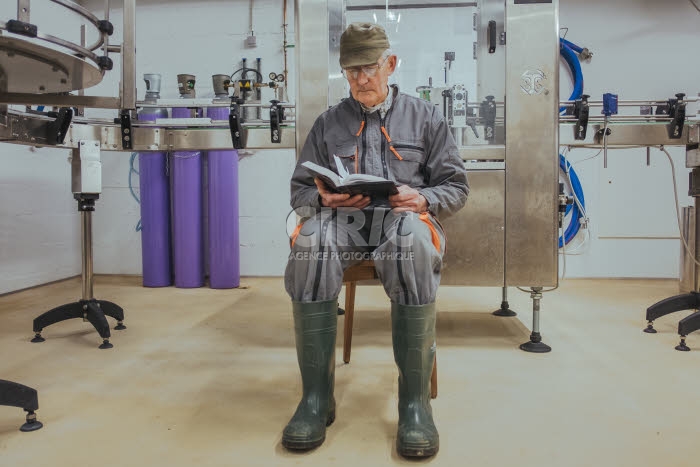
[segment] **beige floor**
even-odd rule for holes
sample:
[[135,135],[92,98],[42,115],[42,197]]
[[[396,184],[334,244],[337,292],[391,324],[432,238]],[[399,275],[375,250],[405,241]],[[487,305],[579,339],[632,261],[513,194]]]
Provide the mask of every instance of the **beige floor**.
[[[294,350],[291,313],[279,279],[244,279],[247,288],[227,291],[141,288],[138,278],[98,277],[95,294],[125,307],[127,331],[113,331],[114,350],[98,350],[99,338],[90,325],[79,320],[47,327],[44,344],[30,344],[32,319],[44,309],[76,299],[81,290],[77,279],[0,297],[0,376],[38,388],[42,431],[20,434],[23,411],[0,406],[0,467],[37,466],[268,466],[317,465],[375,466],[408,463],[394,453],[396,413],[396,373],[393,361],[387,300],[379,287],[359,287],[351,365],[344,365],[338,351],[337,382],[338,417],[324,445],[310,454],[290,454],[280,447],[280,432],[295,408],[300,389]],[[500,303],[499,289],[444,288],[440,292],[438,326],[439,397],[432,403],[441,437],[441,450],[430,464],[453,466],[584,467],[595,466],[697,466],[700,462],[693,450],[700,434],[700,333],[688,337],[689,353],[675,352],[677,320],[688,313],[659,319],[656,336],[642,333],[646,306],[677,291],[675,281],[611,281],[569,280],[543,300],[542,324],[545,341],[555,349],[548,355],[526,354],[516,347],[529,336],[530,296],[513,290],[510,302],[524,320],[497,318],[488,313]]]

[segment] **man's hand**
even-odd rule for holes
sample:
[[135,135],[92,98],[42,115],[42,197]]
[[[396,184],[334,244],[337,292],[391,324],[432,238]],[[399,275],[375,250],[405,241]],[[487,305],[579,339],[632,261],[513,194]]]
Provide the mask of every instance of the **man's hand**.
[[315,178],[314,180],[318,189],[321,199],[322,206],[334,208],[343,207],[351,207],[359,209],[362,209],[366,207],[370,204],[371,198],[367,196],[360,195],[360,194],[350,197],[349,194],[332,193],[319,178]]
[[428,203],[425,197],[417,190],[406,185],[402,185],[398,187],[398,194],[390,196],[389,199],[391,205],[396,212],[407,211],[411,211],[419,213],[424,212],[428,210]]

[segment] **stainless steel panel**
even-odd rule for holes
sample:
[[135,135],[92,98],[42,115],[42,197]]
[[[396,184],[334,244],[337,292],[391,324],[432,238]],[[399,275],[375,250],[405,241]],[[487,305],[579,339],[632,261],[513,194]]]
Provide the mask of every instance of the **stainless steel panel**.
[[15,93],[0,92],[0,102],[10,104],[33,105],[60,106],[79,106],[91,108],[120,109],[120,99],[112,97],[86,96],[78,96],[51,94]]
[[296,144],[297,158],[317,117],[328,108],[329,98],[328,94],[329,58],[329,25],[327,7],[327,1],[317,0],[296,0],[295,7],[296,65],[297,74],[296,85],[296,100],[299,104],[296,109]]
[[[651,122],[649,123],[617,123],[607,125],[612,133],[606,138],[608,146],[653,145],[686,145],[695,133],[695,125],[686,125],[681,139],[670,139],[668,132],[668,124]],[[562,123],[559,127],[560,144],[565,145],[576,146],[603,145],[603,138],[597,133],[605,127],[599,124],[589,125],[586,140],[574,140],[574,124],[568,123]]]
[[505,93],[506,59],[506,47],[499,42],[494,53],[490,54],[488,48],[488,23],[492,20],[497,22],[497,39],[505,28],[505,4],[503,0],[479,0],[477,10],[477,20],[476,24],[477,32],[477,94],[476,99],[470,98],[470,102],[476,100],[480,102],[490,95],[494,96],[497,101],[503,101]]
[[505,214],[504,210],[505,198],[505,172],[501,170],[468,171],[468,178],[471,189],[467,205],[455,215],[442,221],[447,239],[441,282],[442,285],[481,286],[502,286],[504,282],[504,242]]
[[462,159],[466,161],[471,160],[480,160],[484,161],[493,160],[498,160],[500,161],[505,160],[506,154],[505,145],[498,145],[488,146],[467,146],[459,148],[459,152]]
[[[682,233],[685,237],[689,247],[690,251],[687,251],[681,240],[680,253],[680,271],[679,292],[686,293],[693,291],[698,291],[698,269],[694,263],[693,258],[697,257],[698,246],[696,237],[697,229],[696,209],[695,206],[682,207]],[[698,202],[696,197],[696,203]]]
[[346,26],[345,12],[346,10],[346,0],[328,0],[329,26],[329,73],[328,77],[329,105],[333,105],[339,102],[348,95],[347,86],[347,81],[341,73],[339,62],[340,38]]
[[135,59],[135,0],[124,0],[123,31],[123,40],[121,49],[122,59],[121,94],[121,109],[136,109],[136,82]]
[[506,108],[506,198],[505,281],[507,286],[554,286],[558,284],[557,217],[558,187],[558,122],[559,86],[558,3],[516,4],[512,0],[506,2],[506,28],[508,36],[506,51],[506,94],[508,98]]

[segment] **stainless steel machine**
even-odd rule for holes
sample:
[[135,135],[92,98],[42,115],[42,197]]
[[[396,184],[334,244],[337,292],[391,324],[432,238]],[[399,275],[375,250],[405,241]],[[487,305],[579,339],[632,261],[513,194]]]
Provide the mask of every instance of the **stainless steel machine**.
[[[389,1],[381,5],[349,0],[299,0],[297,4],[297,57],[299,70],[296,150],[301,151],[307,133],[317,115],[346,95],[338,68],[338,44],[348,11],[369,11],[361,20],[378,22],[377,13],[397,19],[397,12],[407,9],[434,10],[445,8],[448,16],[459,8],[471,8],[476,36],[473,52],[477,67],[476,77],[460,76],[451,71],[455,53],[433,50],[435,55],[444,53],[445,84],[414,83],[416,92],[443,110],[468,169],[471,191],[467,206],[455,216],[444,221],[449,245],[443,268],[442,285],[501,287],[503,296],[497,316],[513,316],[507,301],[508,287],[516,287],[529,292],[533,301],[533,323],[530,341],[520,346],[525,351],[546,352],[551,349],[542,342],[540,331],[540,302],[544,292],[557,289],[559,280],[559,229],[563,227],[563,212],[571,199],[560,191],[559,147],[601,147],[607,165],[607,149],[633,146],[686,146],[692,152],[700,137],[700,124],[686,119],[684,106],[693,100],[679,94],[674,98],[656,101],[617,101],[617,96],[608,96],[602,101],[594,101],[584,94],[573,101],[561,101],[559,90],[560,43],[557,0],[482,0],[475,2],[424,3]],[[476,92],[470,95],[464,86],[468,79],[477,79]],[[640,109],[638,113],[617,113],[617,106]],[[423,26],[428,34],[431,28],[440,27],[426,21]],[[607,99],[613,97],[615,110],[609,112]],[[409,29],[403,37],[416,33],[416,29]],[[328,15],[316,14],[327,7]],[[421,46],[431,49],[430,40]]]

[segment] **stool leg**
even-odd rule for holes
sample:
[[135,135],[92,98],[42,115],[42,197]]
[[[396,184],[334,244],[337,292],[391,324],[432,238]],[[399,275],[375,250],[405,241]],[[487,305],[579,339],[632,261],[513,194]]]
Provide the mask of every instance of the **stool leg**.
[[355,300],[356,283],[355,281],[346,283],[345,302],[345,312],[344,335],[343,356],[343,360],[346,364],[350,362],[353,320]]
[[438,393],[437,370],[437,361],[436,354],[435,356],[432,373],[431,376],[431,398],[434,399],[436,398]]

